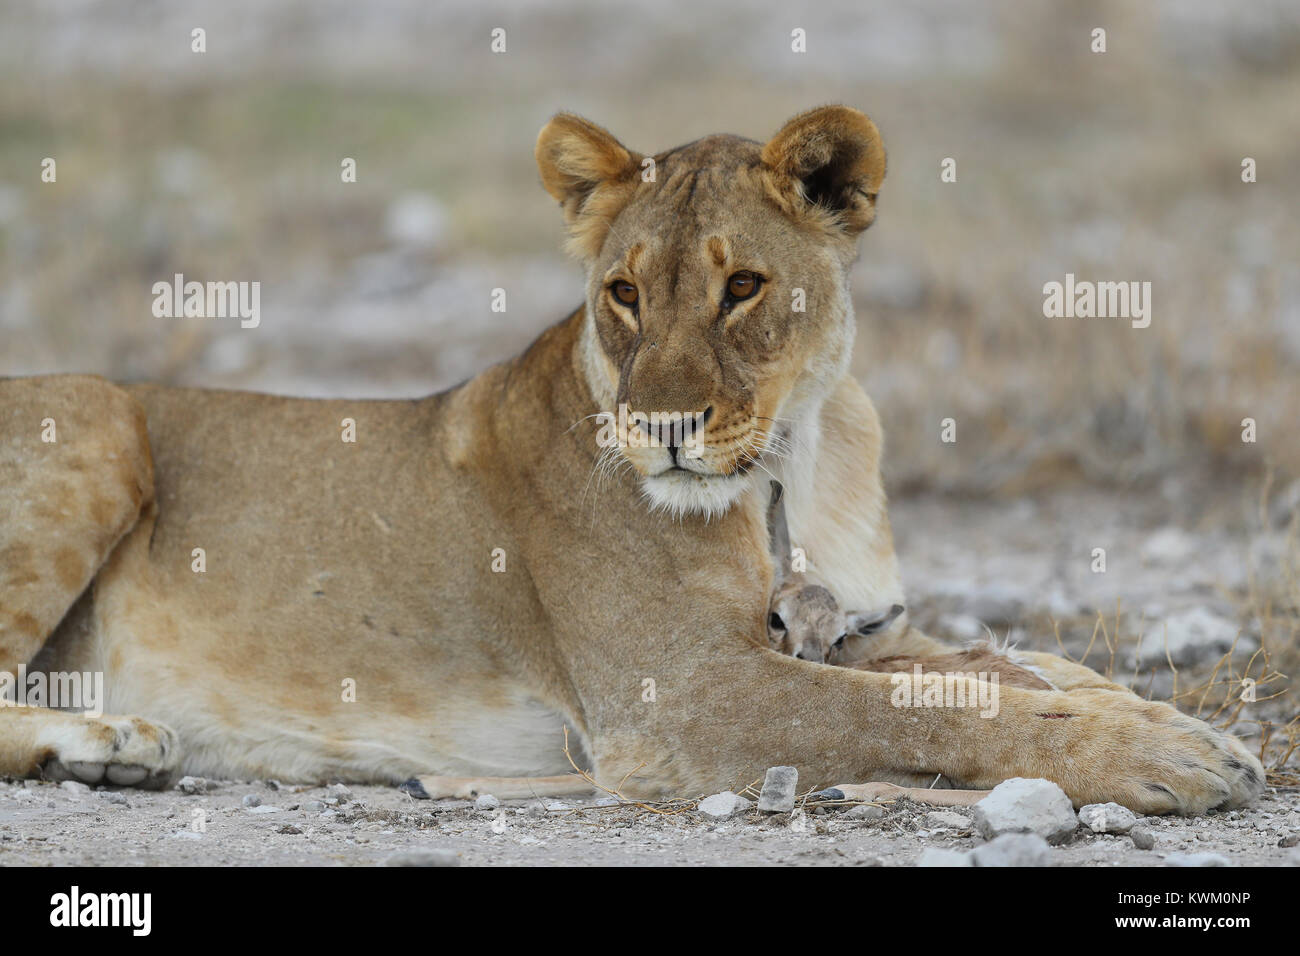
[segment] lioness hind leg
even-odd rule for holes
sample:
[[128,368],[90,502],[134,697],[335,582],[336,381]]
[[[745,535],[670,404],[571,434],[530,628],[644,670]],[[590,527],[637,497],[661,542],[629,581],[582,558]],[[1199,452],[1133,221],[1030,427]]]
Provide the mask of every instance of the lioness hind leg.
[[418,799],[440,799],[449,798],[472,799],[480,795],[490,794],[501,799],[525,799],[531,797],[562,796],[588,794],[593,788],[583,778],[575,774],[545,777],[458,777],[429,775],[414,777],[402,784],[400,789]]
[[53,780],[74,779],[85,783],[157,788],[167,785],[178,764],[179,750],[175,733],[170,728],[135,717],[106,716],[95,717],[44,708],[8,707],[0,710],[0,775],[23,777],[40,775]]

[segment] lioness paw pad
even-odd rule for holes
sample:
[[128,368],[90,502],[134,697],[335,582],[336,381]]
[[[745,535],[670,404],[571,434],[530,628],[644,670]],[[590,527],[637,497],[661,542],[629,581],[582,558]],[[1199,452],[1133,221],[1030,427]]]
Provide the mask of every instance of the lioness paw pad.
[[88,784],[101,784],[156,789],[166,786],[178,764],[179,754],[175,732],[165,726],[134,717],[78,718],[60,723],[49,730],[45,743],[51,753],[41,767],[42,776],[50,781],[75,780]]

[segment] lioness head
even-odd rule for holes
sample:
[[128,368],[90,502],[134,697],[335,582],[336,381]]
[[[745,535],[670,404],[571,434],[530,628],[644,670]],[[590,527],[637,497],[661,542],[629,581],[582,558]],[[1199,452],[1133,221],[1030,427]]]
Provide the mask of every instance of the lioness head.
[[817,447],[816,418],[822,402],[847,370],[855,329],[847,279],[859,234],[871,224],[886,162],[877,128],[862,112],[834,105],[795,116],[766,145],[731,135],[714,135],[650,157],[628,150],[605,130],[571,114],[559,114],[542,129],[535,151],[544,187],[561,203],[570,232],[570,250],[585,262],[588,277],[583,356],[587,381],[601,410],[632,426],[618,431],[617,452],[636,469],[651,505],[679,513],[721,513],[750,486],[756,466],[779,474]]

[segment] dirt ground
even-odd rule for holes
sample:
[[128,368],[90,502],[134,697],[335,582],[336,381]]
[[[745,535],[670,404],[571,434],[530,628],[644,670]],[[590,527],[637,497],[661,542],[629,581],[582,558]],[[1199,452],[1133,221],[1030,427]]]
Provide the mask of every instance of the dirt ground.
[[[307,805],[333,798],[324,789],[276,790],[264,783],[222,783],[205,795],[119,791],[125,802],[107,792],[71,792],[54,783],[0,786],[0,865],[165,865],[358,866],[382,864],[416,851],[434,851],[462,865],[835,865],[876,866],[914,865],[928,847],[967,850],[982,841],[968,829],[927,829],[923,817],[932,809],[908,803],[888,806],[880,820],[846,820],[844,807],[821,813],[761,815],[757,810],[725,822],[714,822],[693,811],[661,816],[631,807],[595,807],[595,799],[567,800],[564,804],[512,801],[493,811],[476,811],[468,801],[416,801],[394,788],[350,786],[351,801],[321,811]],[[1233,865],[1300,865],[1300,850],[1277,846],[1286,833],[1300,833],[1300,793],[1267,794],[1255,808],[1198,818],[1150,818],[1157,845],[1150,851],[1137,850],[1126,835],[1087,835],[1052,850],[1053,866],[1157,866],[1169,852],[1220,854]],[[199,807],[206,813],[206,833],[190,828]],[[263,799],[259,808],[241,806],[248,793]]]
[[[851,819],[843,805],[768,816],[755,810],[721,823],[690,810],[661,815],[631,806],[596,806],[596,798],[507,802],[493,811],[476,810],[467,801],[418,801],[391,787],[349,786],[345,794],[260,781],[216,782],[199,794],[95,789],[35,781],[0,782],[0,865],[374,865],[423,850],[464,865],[915,865],[927,848],[970,849],[981,840],[968,829],[929,828],[923,819],[932,808],[905,803],[887,805],[879,819]],[[1113,658],[1115,677],[1162,697],[1175,690],[1168,666],[1126,671],[1141,623],[1145,641],[1157,640],[1158,621],[1194,607],[1241,622],[1241,641],[1250,642],[1259,625],[1248,592],[1267,588],[1270,570],[1282,574],[1289,541],[1283,529],[1244,531],[1245,523],[1220,514],[1209,530],[1179,538],[1172,528],[1195,525],[1180,513],[1186,494],[1161,499],[1079,492],[978,504],[934,497],[905,499],[892,507],[900,551],[916,617],[938,632],[960,630],[973,615],[1028,647],[1055,649],[1054,620],[1065,650],[1080,659],[1091,637],[1097,609],[1122,607]],[[1300,832],[1300,788],[1274,787],[1252,808],[1192,818],[1149,818],[1156,845],[1140,851],[1127,836],[1081,835],[1051,852],[1053,866],[1161,866],[1168,853],[1217,853],[1234,865],[1300,865],[1300,847],[1279,846]],[[1257,748],[1261,724],[1283,725],[1296,709],[1288,696],[1243,707],[1231,727]],[[1113,656],[1097,639],[1087,662],[1105,671]],[[1091,572],[1092,547],[1108,548],[1108,572]],[[1201,667],[1182,668],[1177,693],[1200,682]],[[1219,672],[1244,673],[1249,655],[1238,651]],[[845,781],[799,781],[800,792]]]

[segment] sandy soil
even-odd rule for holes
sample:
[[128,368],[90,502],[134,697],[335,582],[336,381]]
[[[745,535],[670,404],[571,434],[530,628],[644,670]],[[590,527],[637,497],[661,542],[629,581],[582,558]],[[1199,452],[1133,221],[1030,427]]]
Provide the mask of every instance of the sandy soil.
[[[982,841],[968,829],[928,828],[923,818],[932,808],[903,803],[887,806],[880,820],[847,819],[841,806],[823,813],[761,814],[756,810],[724,822],[714,822],[691,810],[666,817],[630,807],[596,807],[592,798],[549,803],[513,801],[491,811],[476,810],[467,801],[416,801],[393,788],[350,786],[351,800],[318,811],[313,803],[334,799],[324,789],[276,790],[266,783],[221,783],[207,794],[71,791],[53,783],[33,782],[0,788],[0,865],[376,865],[429,850],[459,865],[914,865],[928,847],[968,850]],[[1300,865],[1300,848],[1278,847],[1288,833],[1300,833],[1300,793],[1267,794],[1255,808],[1196,818],[1148,818],[1157,842],[1151,851],[1138,850],[1126,835],[1081,835],[1051,853],[1056,866],[1158,866],[1169,853],[1217,853],[1234,865]],[[206,820],[204,833],[191,828],[198,809]],[[262,805],[251,809],[241,803],[251,793],[262,799]]]

